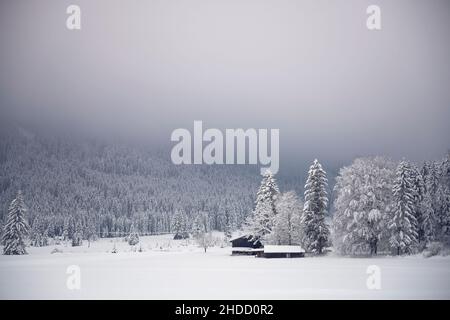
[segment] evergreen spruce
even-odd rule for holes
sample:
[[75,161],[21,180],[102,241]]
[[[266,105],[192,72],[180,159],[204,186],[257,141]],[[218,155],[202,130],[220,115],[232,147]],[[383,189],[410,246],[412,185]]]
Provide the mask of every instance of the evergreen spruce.
[[394,206],[393,213],[388,225],[390,232],[390,246],[396,251],[397,255],[404,253],[412,253],[418,242],[418,224],[415,215],[415,190],[411,165],[407,161],[402,161],[398,166],[396,172],[396,177],[393,188],[393,196]]
[[31,232],[31,245],[37,247],[47,246],[48,244],[48,229],[44,220],[39,213],[35,218],[32,225]]
[[316,158],[310,167],[304,193],[305,199],[302,221],[304,230],[303,235],[303,245],[307,251],[319,254],[323,253],[323,249],[329,245],[328,240],[330,232],[325,220],[325,216],[327,212],[328,200],[327,189],[327,182],[326,173]]
[[83,241],[83,231],[82,224],[79,218],[77,216],[76,218],[72,220],[73,226],[73,231],[71,239],[72,241],[72,246],[81,246]]
[[134,246],[138,244],[139,242],[139,236],[136,230],[135,224],[133,223],[130,229],[130,233],[127,240],[129,245],[132,246]]
[[257,193],[257,197],[253,213],[248,222],[250,236],[252,241],[263,240],[272,232],[274,218],[277,214],[276,207],[276,202],[279,191],[276,181],[273,175],[270,171],[267,171],[263,176],[260,187]]
[[6,223],[4,227],[2,238],[2,242],[4,246],[3,250],[3,254],[8,255],[22,255],[27,253],[25,249],[25,238],[29,232],[29,227],[26,221],[25,216],[27,210],[25,205],[21,191],[19,190],[15,199],[11,203],[9,207],[7,219]]

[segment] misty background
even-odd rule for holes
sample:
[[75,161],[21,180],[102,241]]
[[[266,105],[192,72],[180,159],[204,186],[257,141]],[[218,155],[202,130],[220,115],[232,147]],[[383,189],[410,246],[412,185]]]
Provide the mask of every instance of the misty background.
[[[418,162],[441,157],[449,147],[450,125],[450,75],[449,58],[450,5],[449,1],[330,1],[274,0],[104,1],[29,1],[5,0],[0,3],[0,112],[3,131],[10,126],[20,126],[33,132],[44,131],[53,136],[92,137],[137,143],[145,148],[171,150],[170,133],[178,127],[192,129],[194,120],[203,120],[205,128],[280,128],[280,175],[293,176],[304,172],[316,156],[328,168],[338,168],[358,156],[381,154],[397,159],[405,157]],[[371,31],[366,28],[366,7],[372,4],[381,6],[382,31]],[[66,9],[71,3],[81,6],[81,30],[68,30]]]

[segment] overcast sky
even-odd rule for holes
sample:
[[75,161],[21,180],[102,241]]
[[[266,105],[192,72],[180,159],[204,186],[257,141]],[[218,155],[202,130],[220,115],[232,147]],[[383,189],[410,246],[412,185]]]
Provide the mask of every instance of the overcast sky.
[[[119,135],[170,146],[170,133],[181,126],[192,130],[193,120],[203,120],[205,127],[230,128],[279,128],[281,144],[281,165],[318,157],[329,163],[347,162],[356,156],[382,154],[397,158],[405,157],[420,161],[442,156],[450,146],[450,40],[450,1],[443,1],[279,0],[149,0],[122,1],[104,0],[70,1],[52,0],[1,0],[0,5],[0,109],[2,119],[24,124],[77,130],[102,135]],[[377,3],[382,9],[382,31],[369,31],[366,27],[366,7]],[[66,6],[77,3],[82,9],[81,31],[66,30]]]

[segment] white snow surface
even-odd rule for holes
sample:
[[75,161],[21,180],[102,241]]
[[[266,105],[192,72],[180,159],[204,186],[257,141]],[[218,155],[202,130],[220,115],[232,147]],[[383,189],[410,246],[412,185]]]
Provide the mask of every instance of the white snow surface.
[[[231,247],[212,247],[205,253],[190,240],[172,240],[172,235],[141,237],[142,252],[132,252],[129,245],[120,239],[101,239],[91,244],[90,248],[84,243],[82,247],[56,246],[64,252],[51,254],[55,246],[28,249],[29,255],[11,256],[0,255],[0,299],[450,299],[450,257],[439,257],[425,258],[420,255],[403,257],[349,258],[336,256],[312,257],[289,259],[264,259],[251,256],[231,256]],[[69,290],[66,283],[68,279],[67,268],[72,265],[79,265],[81,272],[81,290]],[[369,290],[366,284],[368,280],[367,267],[377,265],[381,272],[381,290]],[[115,241],[118,253],[111,253]]]

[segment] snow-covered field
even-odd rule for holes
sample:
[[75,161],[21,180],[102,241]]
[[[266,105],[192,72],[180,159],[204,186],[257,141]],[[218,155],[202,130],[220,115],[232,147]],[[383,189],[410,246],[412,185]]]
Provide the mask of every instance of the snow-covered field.
[[[128,244],[120,240],[104,239],[94,242],[89,249],[86,242],[83,247],[57,246],[64,252],[51,254],[55,246],[36,248],[28,248],[29,254],[24,256],[0,256],[0,299],[315,299],[400,299],[404,298],[427,299],[433,298],[450,299],[450,257],[434,257],[426,259],[421,256],[366,258],[344,258],[335,256],[291,259],[267,259],[248,256],[231,256],[229,247],[212,247],[205,253],[191,242],[185,240],[173,241],[170,235],[141,237],[143,252],[131,252]],[[78,290],[69,290],[67,286],[67,268],[72,265],[80,266],[82,287]],[[366,272],[369,265],[377,265],[381,271],[381,290],[368,290],[366,283],[369,276]],[[115,241],[119,253],[111,253]]]

